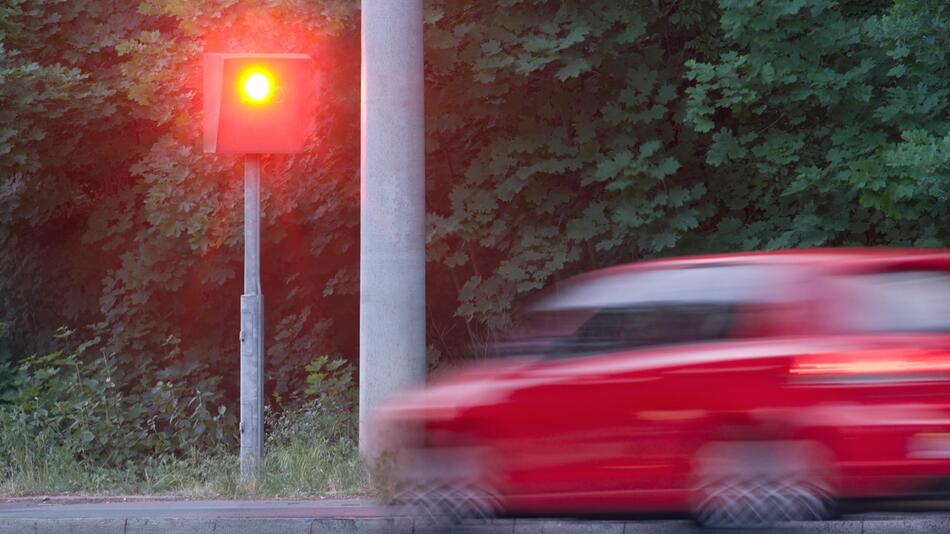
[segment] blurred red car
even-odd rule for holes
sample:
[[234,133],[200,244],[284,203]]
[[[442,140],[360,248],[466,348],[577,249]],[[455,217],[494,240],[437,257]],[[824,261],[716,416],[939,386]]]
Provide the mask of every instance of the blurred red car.
[[425,387],[396,399],[379,412],[380,435],[399,442],[397,473],[406,490],[402,499],[450,514],[480,513],[539,514],[691,511],[703,524],[720,526],[766,524],[784,520],[819,519],[832,515],[836,499],[918,494],[939,486],[950,474],[950,252],[938,250],[832,249],[709,256],[644,262],[587,273],[550,290],[532,305],[514,337],[497,347],[504,357],[482,361],[433,380]]

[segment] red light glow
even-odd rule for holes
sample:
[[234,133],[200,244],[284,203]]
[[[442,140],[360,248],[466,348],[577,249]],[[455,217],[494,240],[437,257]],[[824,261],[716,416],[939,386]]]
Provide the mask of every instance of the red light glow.
[[274,92],[274,77],[268,70],[258,67],[254,67],[246,70],[240,79],[239,88],[243,101],[258,105],[268,103],[271,99]]

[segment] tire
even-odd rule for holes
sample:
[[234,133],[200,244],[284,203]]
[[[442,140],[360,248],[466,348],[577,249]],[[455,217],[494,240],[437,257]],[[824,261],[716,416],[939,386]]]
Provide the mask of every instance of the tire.
[[438,525],[456,525],[465,522],[490,520],[499,508],[500,500],[482,475],[486,470],[483,451],[475,448],[450,447],[446,448],[430,448],[405,451],[401,462],[397,462],[396,474],[397,488],[392,503],[400,514],[411,516]]
[[491,492],[480,488],[458,484],[439,483],[441,484],[415,485],[408,486],[398,493],[393,504],[405,515],[422,519],[434,525],[456,525],[472,522],[482,522],[492,519],[495,515],[497,499]]
[[767,527],[783,522],[825,520],[835,515],[835,505],[826,458],[815,444],[808,442],[726,442],[711,444],[700,451],[694,463],[694,487],[692,493],[692,509],[695,519],[703,526],[715,528]]

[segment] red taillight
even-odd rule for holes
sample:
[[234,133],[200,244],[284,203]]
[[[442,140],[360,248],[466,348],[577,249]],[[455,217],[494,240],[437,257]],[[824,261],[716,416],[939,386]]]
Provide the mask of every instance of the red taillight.
[[813,355],[802,358],[795,362],[789,370],[791,374],[807,376],[824,375],[895,375],[945,372],[950,371],[950,354],[942,351],[930,351],[915,349],[881,349],[835,354]]

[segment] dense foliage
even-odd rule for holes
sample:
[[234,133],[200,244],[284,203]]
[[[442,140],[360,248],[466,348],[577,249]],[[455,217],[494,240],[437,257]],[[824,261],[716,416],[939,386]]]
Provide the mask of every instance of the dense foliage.
[[[239,495],[248,490],[239,483],[236,458],[237,420],[218,390],[219,377],[207,378],[189,386],[184,380],[148,382],[155,369],[141,368],[127,376],[114,357],[98,357],[84,353],[95,341],[80,344],[74,352],[31,357],[22,362],[15,372],[11,390],[0,410],[0,494],[67,491],[119,493],[190,492],[213,496]],[[352,384],[352,366],[324,356],[306,365],[308,387],[295,395],[293,407],[267,413],[267,455],[257,493],[287,496],[358,492],[365,486],[365,475],[356,449],[356,396]],[[58,336],[68,336],[71,332],[59,331]]]
[[666,254],[801,247],[881,245],[947,246],[950,235],[947,213],[950,190],[948,28],[950,13],[945,3],[924,1],[873,2],[721,0],[717,2],[603,2],[448,2],[434,10],[427,38],[430,68],[430,186],[445,188],[431,205],[434,237],[429,257],[450,272],[453,283],[444,294],[460,315],[488,326],[503,324],[521,296],[575,271]]
[[[204,379],[191,388],[181,382],[163,381],[153,383],[135,382],[139,376],[154,376],[154,369],[137,369],[134,377],[124,376],[114,357],[85,357],[84,351],[92,343],[84,343],[74,352],[31,357],[22,363],[13,381],[13,394],[8,396],[9,409],[0,411],[5,428],[17,428],[16,436],[76,447],[75,455],[100,465],[120,466],[149,454],[160,456],[196,449],[211,450],[230,443],[236,433],[236,416],[228,411],[215,387],[220,377]],[[7,453],[0,446],[0,459]]]
[[707,136],[706,165],[717,203],[712,238],[727,248],[782,248],[798,246],[891,244],[913,246],[946,246],[950,237],[950,69],[946,64],[950,48],[950,6],[942,2],[854,3],[839,5],[832,2],[753,3],[721,2],[724,51],[706,59],[688,62],[688,123]]
[[[588,269],[662,255],[716,251],[850,245],[948,246],[950,235],[950,6],[934,0],[650,1],[585,0],[432,0],[426,3],[427,201],[429,214],[428,331],[432,360],[482,346],[531,293],[554,280]],[[155,410],[154,384],[173,384],[180,404],[201,390],[232,414],[236,411],[238,302],[241,266],[241,160],[202,154],[200,148],[200,55],[202,51],[275,50],[310,53],[319,63],[318,110],[305,154],[265,158],[263,245],[269,393],[277,406],[303,403],[308,363],[324,353],[356,360],[358,275],[359,19],[357,0],[95,0],[11,0],[0,7],[0,394],[22,400],[21,364],[37,374],[53,362],[25,359],[36,353],[74,354],[76,340],[94,340],[83,346],[84,364],[118,373],[121,393],[142,402],[142,425]],[[65,341],[54,334],[63,324],[77,331]]]

